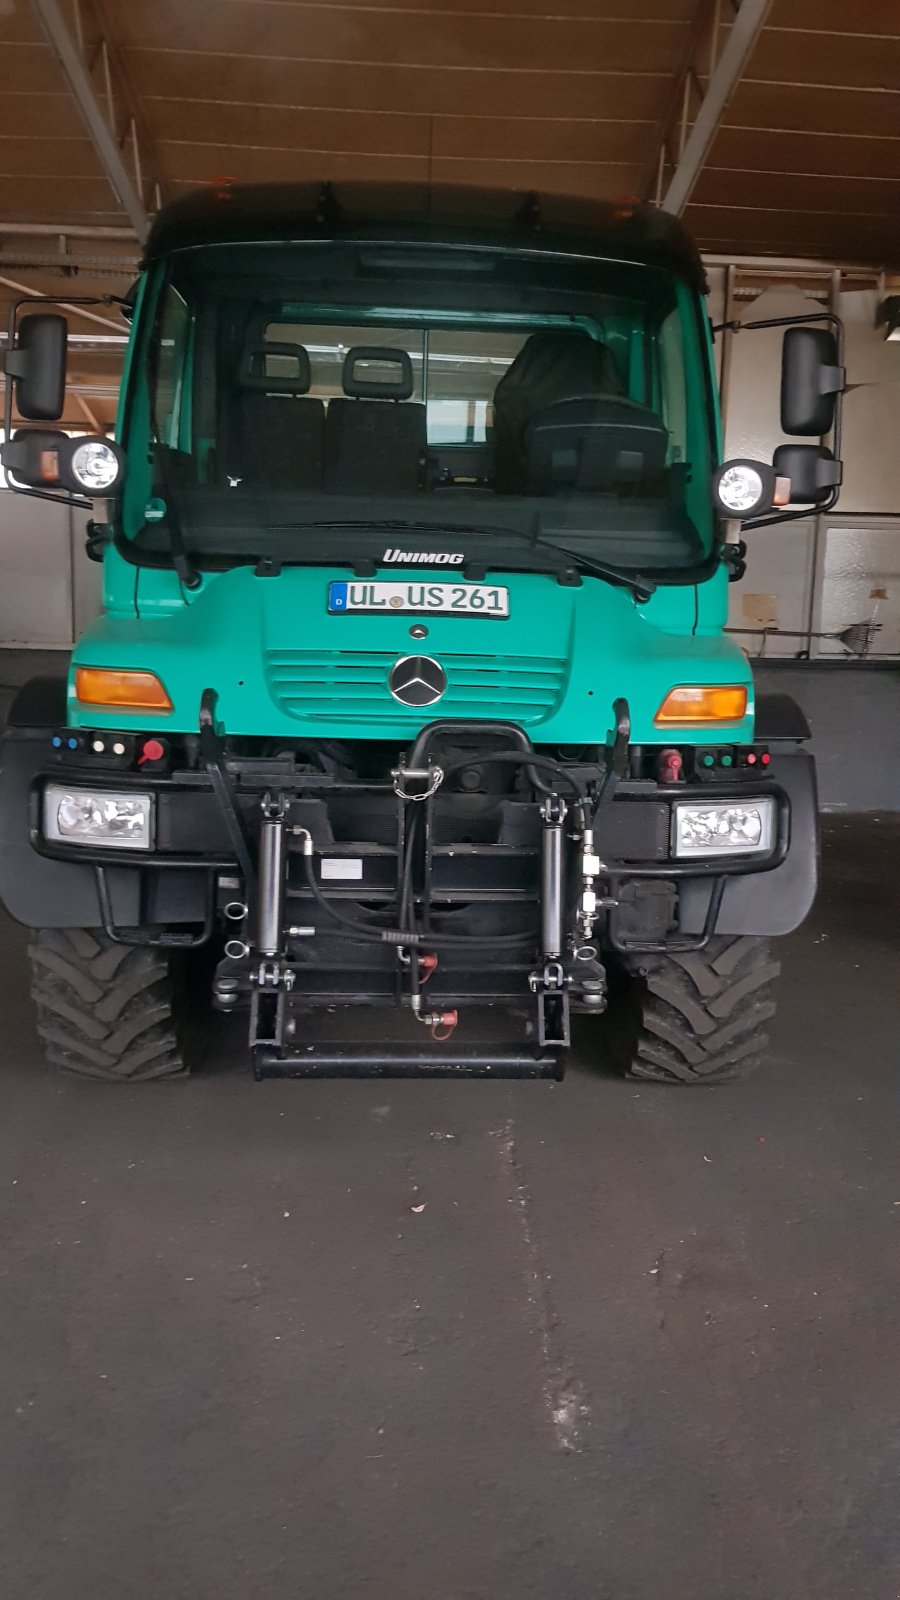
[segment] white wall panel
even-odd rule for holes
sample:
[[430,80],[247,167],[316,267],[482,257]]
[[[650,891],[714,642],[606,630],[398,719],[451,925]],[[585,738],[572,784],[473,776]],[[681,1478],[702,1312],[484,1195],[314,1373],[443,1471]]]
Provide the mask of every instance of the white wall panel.
[[[828,632],[838,632],[857,622],[875,623],[879,626],[872,639],[871,655],[900,656],[900,521],[861,518],[850,525],[835,517],[826,528],[822,587],[817,626]],[[841,657],[846,655],[839,642],[823,640],[818,653],[824,657]]]
[[[734,630],[772,627],[804,634],[808,628],[812,602],[815,541],[815,521],[804,519],[792,524],[777,525],[747,533],[747,571],[743,581],[729,586],[729,626]],[[805,639],[772,637],[764,639],[757,634],[738,633],[738,641],[751,656],[798,658],[806,652]]]
[[20,495],[5,488],[0,489],[0,644],[8,646],[24,645],[63,648],[72,644],[72,539],[69,508]]

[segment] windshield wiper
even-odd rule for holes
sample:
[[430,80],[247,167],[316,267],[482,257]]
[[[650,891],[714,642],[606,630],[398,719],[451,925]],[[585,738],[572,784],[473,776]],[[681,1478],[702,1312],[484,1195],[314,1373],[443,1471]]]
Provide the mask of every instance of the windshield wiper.
[[[495,524],[433,524],[417,520],[397,519],[369,520],[320,519],[309,521],[295,521],[266,525],[270,528],[300,528],[349,532],[377,531],[414,533],[420,535],[464,537],[471,534],[519,540],[531,548],[546,550],[562,557],[578,571],[629,589],[638,603],[650,599],[658,585],[646,575],[633,573],[533,534]],[[477,558],[473,555],[469,560],[472,565]]]

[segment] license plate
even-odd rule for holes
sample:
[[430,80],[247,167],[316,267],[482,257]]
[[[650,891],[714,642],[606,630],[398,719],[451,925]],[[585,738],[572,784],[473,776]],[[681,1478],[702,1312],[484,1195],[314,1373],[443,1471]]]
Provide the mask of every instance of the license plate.
[[509,617],[509,588],[472,583],[439,583],[379,581],[369,582],[338,581],[329,584],[328,609],[331,614],[349,613],[449,614],[499,618]]

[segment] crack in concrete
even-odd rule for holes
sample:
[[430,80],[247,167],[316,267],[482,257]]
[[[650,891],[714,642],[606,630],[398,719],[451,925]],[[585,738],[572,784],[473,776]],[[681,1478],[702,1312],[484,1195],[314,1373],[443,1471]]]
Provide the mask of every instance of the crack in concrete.
[[511,1117],[495,1130],[503,1173],[518,1216],[523,1248],[527,1305],[539,1340],[543,1373],[543,1399],[549,1415],[557,1448],[563,1452],[580,1453],[586,1449],[591,1410],[585,1385],[572,1371],[571,1364],[560,1349],[558,1336],[559,1320],[552,1295],[551,1276],[543,1261],[532,1221],[532,1198],[517,1149],[513,1121]]

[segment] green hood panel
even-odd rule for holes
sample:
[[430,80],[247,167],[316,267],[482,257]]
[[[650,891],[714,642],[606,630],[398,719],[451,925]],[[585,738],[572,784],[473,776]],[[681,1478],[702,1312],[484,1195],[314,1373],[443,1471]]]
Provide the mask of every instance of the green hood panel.
[[[207,686],[218,690],[220,720],[228,734],[291,737],[407,740],[424,724],[439,717],[510,720],[522,725],[535,743],[582,744],[604,742],[617,696],[629,699],[635,742],[743,741],[752,737],[753,697],[749,663],[732,641],[718,634],[694,636],[694,589],[661,589],[641,608],[628,591],[588,577],[579,587],[566,587],[542,574],[490,574],[489,583],[506,583],[510,590],[510,618],[347,614],[332,616],[327,611],[328,584],[347,570],[323,568],[288,568],[278,577],[258,577],[245,567],[207,578],[199,591],[163,615],[105,616],[80,640],[74,664],[152,670],[161,678],[174,705],[171,715],[98,711],[78,704],[70,688],[70,721],[73,726],[196,731],[201,693]],[[652,720],[667,691],[676,684],[746,683],[749,711],[743,722],[712,730],[684,728],[663,737]],[[447,672],[447,692],[428,710],[407,709],[393,699],[386,682],[395,660],[409,654],[429,654]],[[452,573],[404,569],[403,577],[424,582],[452,579]],[[420,619],[429,630],[425,639],[413,640],[409,630]],[[379,572],[379,578],[397,578],[397,568]]]

